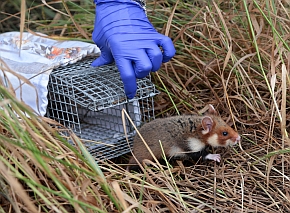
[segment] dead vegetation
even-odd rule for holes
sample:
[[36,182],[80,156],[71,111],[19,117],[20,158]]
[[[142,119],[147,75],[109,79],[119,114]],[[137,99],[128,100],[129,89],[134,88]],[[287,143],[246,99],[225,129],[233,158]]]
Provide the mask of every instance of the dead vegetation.
[[[166,166],[159,168],[155,164],[144,173],[132,174],[125,171],[126,158],[119,158],[113,162],[95,164],[74,135],[70,136],[75,140],[76,149],[57,136],[55,132],[46,124],[46,120],[41,121],[33,116],[30,121],[23,116],[21,121],[16,123],[12,111],[27,111],[5,89],[1,88],[1,149],[0,174],[2,212],[166,212],[290,212],[289,182],[290,178],[289,119],[289,72],[290,68],[289,39],[289,17],[290,9],[287,2],[259,1],[189,1],[148,1],[148,16],[159,32],[169,35],[174,41],[177,53],[173,60],[163,66],[157,74],[153,74],[154,81],[162,93],[156,98],[156,114],[161,117],[181,113],[196,112],[209,103],[214,105],[217,110],[242,136],[242,143],[232,149],[221,150],[223,161],[219,164],[212,162],[172,162],[173,166]],[[92,32],[93,16],[93,4],[83,0],[82,9],[76,6],[79,2],[66,2],[74,17],[61,15],[58,11],[54,11],[54,21],[44,24],[39,17],[28,20],[23,27],[27,30],[31,21],[36,30],[49,34],[71,37],[85,38]],[[0,22],[2,29],[9,29],[9,13],[1,12],[7,16]],[[46,3],[68,14],[60,2],[52,1]],[[88,14],[92,19],[83,20],[81,14]],[[79,27],[83,27],[82,34],[77,34]],[[71,25],[73,17],[78,26]]]

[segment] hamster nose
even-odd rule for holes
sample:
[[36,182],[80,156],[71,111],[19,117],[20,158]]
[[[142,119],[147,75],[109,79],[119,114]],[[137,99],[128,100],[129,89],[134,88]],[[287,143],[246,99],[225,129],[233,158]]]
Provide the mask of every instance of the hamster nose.
[[241,138],[239,134],[238,137],[237,135],[235,142],[236,140],[236,143],[240,142]]

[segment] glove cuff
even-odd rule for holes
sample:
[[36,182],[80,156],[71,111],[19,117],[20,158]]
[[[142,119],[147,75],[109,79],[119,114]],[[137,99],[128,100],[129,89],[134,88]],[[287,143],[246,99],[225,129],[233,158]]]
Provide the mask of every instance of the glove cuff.
[[126,3],[124,2],[129,3],[127,2],[131,3],[135,3],[137,4],[146,11],[146,0],[94,0],[95,5],[96,4],[105,3],[111,3],[113,2]]
[[146,0],[132,0],[137,3],[145,10],[146,10]]

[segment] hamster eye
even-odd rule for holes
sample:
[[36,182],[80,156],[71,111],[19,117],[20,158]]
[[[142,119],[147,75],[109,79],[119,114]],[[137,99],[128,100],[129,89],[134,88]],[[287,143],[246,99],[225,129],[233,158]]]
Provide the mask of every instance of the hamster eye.
[[227,136],[228,134],[229,133],[225,131],[223,132],[222,133],[223,136]]

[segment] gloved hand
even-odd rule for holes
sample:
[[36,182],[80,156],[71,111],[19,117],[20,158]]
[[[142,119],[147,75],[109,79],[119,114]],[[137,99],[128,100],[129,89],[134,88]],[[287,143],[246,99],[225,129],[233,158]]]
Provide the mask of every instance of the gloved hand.
[[137,89],[136,78],[142,78],[148,75],[152,71],[157,71],[160,67],[162,62],[168,62],[175,54],[175,48],[170,38],[157,32],[149,21],[143,9],[137,4],[129,0],[128,1],[124,0],[113,0],[109,1],[95,0],[96,4],[96,14],[94,26],[94,30],[92,36],[93,40],[101,50],[101,56],[92,63],[92,66],[99,66],[111,63],[115,60],[117,66],[122,80],[124,84],[125,93],[129,99],[134,97]]

